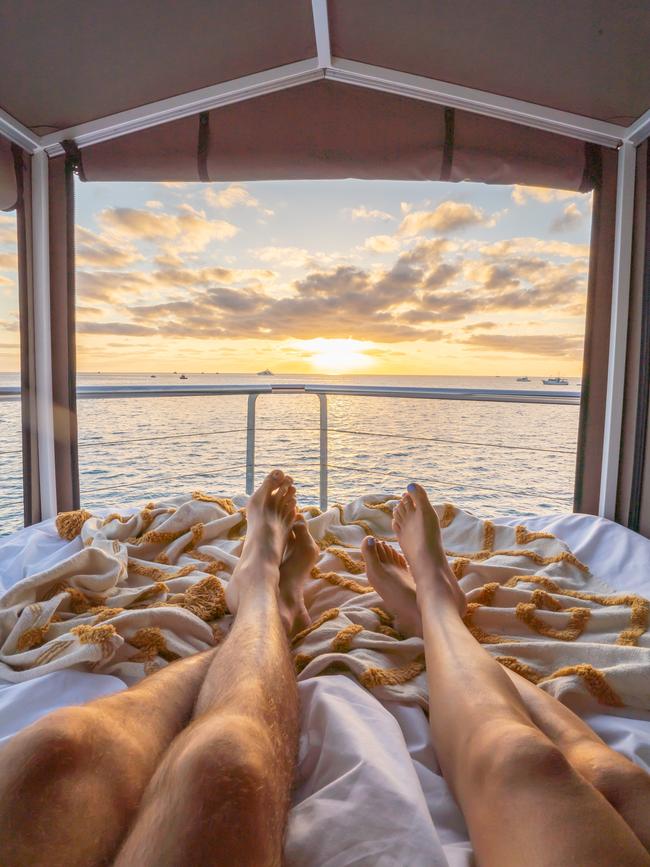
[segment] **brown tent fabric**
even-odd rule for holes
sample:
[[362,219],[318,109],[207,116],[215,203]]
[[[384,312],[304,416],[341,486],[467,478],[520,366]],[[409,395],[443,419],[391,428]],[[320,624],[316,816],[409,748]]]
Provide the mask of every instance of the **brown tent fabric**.
[[34,292],[32,262],[31,158],[15,145],[13,151],[17,192],[17,220],[20,340],[23,480],[24,524],[29,525],[41,520],[36,400],[35,339],[35,327]]
[[79,489],[77,443],[75,306],[74,219],[74,190],[71,158],[62,156],[49,161],[49,217],[51,344],[57,508],[60,512],[79,508]]
[[626,367],[622,433],[616,518],[623,524],[650,537],[650,434],[648,429],[650,421],[650,337],[650,146],[647,140],[637,149],[637,167],[635,195],[633,253],[630,304],[628,322]]
[[593,156],[580,141],[515,124],[458,111],[452,112],[434,104],[369,89],[322,80],[305,84],[84,148],[81,153],[83,175],[89,181],[229,181],[236,180],[352,178],[408,180],[449,179],[505,184],[515,183],[573,189],[591,189],[596,181]]
[[628,0],[623,4],[607,0],[575,0],[571,2],[546,4],[533,0],[452,0],[407,0],[328,0],[330,32],[334,56],[453,83],[608,121],[630,123],[647,109],[650,86],[650,65],[647,60],[650,37],[650,6],[646,0]]
[[0,211],[12,210],[16,207],[18,198],[17,183],[12,146],[8,140],[0,136]]
[[601,181],[594,194],[585,336],[580,413],[574,498],[574,510],[578,512],[598,514],[606,400],[611,306],[617,175],[617,154],[610,150],[602,150]]

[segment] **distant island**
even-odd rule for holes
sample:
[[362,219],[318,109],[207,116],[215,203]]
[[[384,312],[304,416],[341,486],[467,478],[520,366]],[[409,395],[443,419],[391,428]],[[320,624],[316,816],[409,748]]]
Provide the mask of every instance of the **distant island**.
[[272,370],[271,372],[268,368],[266,369],[258,372],[257,375],[260,376],[271,376],[273,375]]

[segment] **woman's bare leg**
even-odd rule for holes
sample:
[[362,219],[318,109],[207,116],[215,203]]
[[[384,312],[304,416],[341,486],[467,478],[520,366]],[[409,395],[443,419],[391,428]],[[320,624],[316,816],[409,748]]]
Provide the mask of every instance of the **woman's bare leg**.
[[281,864],[283,839],[298,742],[298,701],[294,670],[279,607],[279,567],[295,515],[295,488],[280,474],[268,478],[248,503],[248,530],[243,552],[226,592],[229,608],[236,612],[235,624],[205,678],[197,701],[193,722],[172,744],[146,790],[135,824],[116,860],[116,867],[230,865],[263,867]]
[[[92,865],[107,862],[123,841],[151,777],[172,740],[190,723],[199,693],[217,648],[174,662],[125,691],[78,706],[55,711],[16,735],[0,752],[0,849],[3,867],[28,864],[67,865]],[[304,522],[298,519],[290,534],[280,569],[280,612],[289,635],[308,624],[301,590],[319,552]],[[68,821],[69,817],[82,815],[84,821]]]
[[[504,672],[508,675],[516,687],[532,721],[560,750],[578,772],[601,793],[625,820],[648,850],[650,850],[650,775],[625,757],[607,746],[590,727],[568,708],[544,691],[513,671],[504,667]],[[422,621],[416,598],[416,588],[406,560],[398,551],[382,541],[369,546],[370,536],[362,545],[369,581],[382,597],[395,617],[399,629],[408,635],[422,635]],[[458,596],[460,614],[465,610],[464,601]]]
[[440,766],[463,811],[479,863],[484,867],[510,867],[574,864],[610,867],[614,864],[650,865],[650,857],[634,833],[600,793],[573,768],[559,749],[535,726],[517,690],[502,668],[475,640],[464,626],[444,553],[437,518],[422,486],[412,485],[394,512],[394,529],[411,568],[422,618],[431,707],[430,726]]

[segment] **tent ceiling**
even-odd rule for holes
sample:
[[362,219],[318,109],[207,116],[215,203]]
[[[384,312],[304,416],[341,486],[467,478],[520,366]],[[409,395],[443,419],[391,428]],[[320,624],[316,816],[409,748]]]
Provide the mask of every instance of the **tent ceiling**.
[[155,0],[46,0],[0,0],[0,107],[37,133],[54,131],[182,93],[315,56],[316,48],[310,0]]
[[[200,88],[315,56],[316,48],[310,0],[181,0],[115,0],[85,3],[74,0],[0,0],[0,107],[40,135]],[[627,126],[650,107],[650,66],[647,62],[647,46],[650,42],[650,4],[645,0],[575,0],[550,7],[536,0],[383,0],[328,0],[332,55],[424,76]]]
[[650,43],[650,3],[646,0],[577,0],[550,4],[532,0],[406,0],[329,0],[333,55],[432,78],[628,126],[650,107],[650,65],[647,54]]

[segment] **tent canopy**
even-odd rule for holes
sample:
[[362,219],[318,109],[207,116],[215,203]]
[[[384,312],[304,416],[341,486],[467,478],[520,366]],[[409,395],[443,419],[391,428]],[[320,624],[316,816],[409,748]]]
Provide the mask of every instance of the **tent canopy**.
[[[0,107],[37,134],[63,129],[168,97],[313,57],[317,51],[310,0],[218,0],[185,0],[181,3],[150,0],[81,3],[76,0],[2,0]],[[650,14],[647,0],[581,0],[549,6],[536,0],[501,0],[497,4],[471,0],[330,0],[328,7],[332,55],[481,90],[627,126],[650,107],[650,68],[646,52],[650,41]]]

